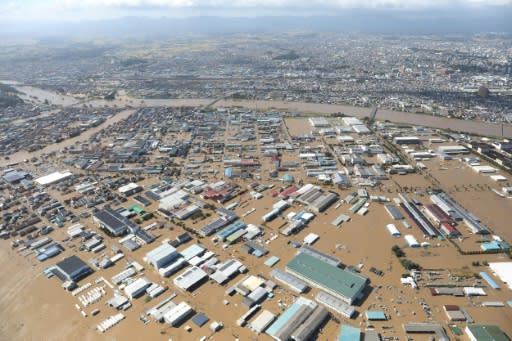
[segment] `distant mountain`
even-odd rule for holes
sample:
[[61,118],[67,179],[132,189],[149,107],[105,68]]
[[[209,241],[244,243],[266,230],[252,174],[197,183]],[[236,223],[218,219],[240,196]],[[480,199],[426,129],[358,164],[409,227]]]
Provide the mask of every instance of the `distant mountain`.
[[140,36],[157,38],[164,35],[189,33],[197,34],[269,33],[291,31],[328,32],[350,32],[400,34],[432,34],[455,33],[470,34],[488,32],[501,32],[512,33],[512,6],[501,6],[499,7],[487,7],[476,10],[469,9],[434,11],[379,10],[375,9],[347,10],[334,16],[313,16],[309,17],[291,16],[265,16],[248,18],[236,17],[211,17],[165,18],[128,17],[118,19],[76,22],[26,23],[5,23],[0,26],[0,35],[7,36],[63,37],[75,35],[98,36]]

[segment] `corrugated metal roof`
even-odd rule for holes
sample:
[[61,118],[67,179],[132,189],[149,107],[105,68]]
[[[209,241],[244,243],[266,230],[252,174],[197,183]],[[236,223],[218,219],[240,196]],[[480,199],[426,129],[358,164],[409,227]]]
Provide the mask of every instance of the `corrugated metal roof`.
[[350,272],[345,271],[308,254],[300,253],[291,261],[286,265],[286,270],[298,274],[302,277],[309,280],[317,286],[333,294],[352,300],[356,298],[355,296],[363,289],[367,282],[367,278]]
[[356,328],[349,325],[342,325],[340,329],[340,334],[338,340],[339,341],[359,341],[361,337],[361,332],[359,328]]

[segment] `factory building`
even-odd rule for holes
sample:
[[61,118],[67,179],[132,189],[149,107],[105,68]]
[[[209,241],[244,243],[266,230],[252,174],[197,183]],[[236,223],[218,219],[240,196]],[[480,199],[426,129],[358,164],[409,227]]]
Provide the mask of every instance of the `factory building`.
[[204,271],[198,267],[193,266],[188,268],[181,274],[175,278],[173,280],[174,285],[186,291],[191,291],[201,284],[204,280],[208,278],[208,274]]
[[92,273],[93,271],[87,264],[78,257],[73,255],[57,263],[52,271],[57,277],[63,281],[71,281],[76,282]]
[[297,341],[310,340],[317,331],[327,319],[330,316],[327,310],[319,306],[314,302],[304,298],[300,297],[267,329],[266,333],[274,339],[278,341],[286,341],[291,339]]
[[474,324],[472,325],[468,325],[465,329],[466,333],[471,341],[508,341],[510,340],[506,334],[496,325],[478,325]]
[[151,286],[152,283],[146,278],[145,277],[141,277],[126,286],[124,289],[125,294],[131,299],[133,299],[141,296],[145,293],[147,288]]
[[315,298],[316,301],[346,318],[351,318],[355,315],[356,311],[354,307],[335,297],[325,292],[320,291]]
[[368,279],[364,276],[343,270],[306,253],[300,253],[286,265],[286,272],[290,273],[309,284],[326,292],[349,304],[353,303],[363,296],[362,294],[368,283]]
[[404,238],[409,247],[413,248],[417,248],[421,246],[420,245],[416,238],[412,235],[405,235]]
[[164,267],[168,265],[179,256],[179,255],[175,248],[169,244],[165,243],[147,253],[145,257],[147,263],[148,263],[155,267],[157,270]]
[[100,225],[101,228],[105,230],[112,235],[116,237],[124,235],[129,229],[133,232],[139,229],[138,225],[128,219],[122,215],[118,212],[108,207],[106,207],[101,210],[95,213],[93,217],[93,220]]
[[142,186],[139,185],[135,183],[131,183],[124,185],[119,188],[118,189],[119,193],[126,196],[130,196],[136,193],[138,193],[142,191],[143,190]]
[[457,145],[453,146],[442,146],[438,147],[438,152],[444,154],[450,155],[461,154],[465,154],[469,153],[469,151],[466,147]]
[[194,312],[191,306],[185,302],[181,302],[172,308],[163,315],[164,321],[173,327],[178,326],[189,318]]
[[413,136],[398,136],[400,137],[395,137],[393,138],[393,142],[394,144],[403,145],[410,145],[414,144],[417,145],[421,144],[421,140],[417,137]]
[[330,125],[328,121],[323,117],[312,117],[310,119],[309,117],[309,122],[313,128],[321,128],[330,127]]

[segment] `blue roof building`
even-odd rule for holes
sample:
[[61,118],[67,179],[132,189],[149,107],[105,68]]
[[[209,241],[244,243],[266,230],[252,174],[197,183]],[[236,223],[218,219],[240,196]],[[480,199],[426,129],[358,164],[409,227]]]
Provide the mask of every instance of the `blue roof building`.
[[340,329],[340,333],[339,336],[338,341],[359,341],[361,337],[361,332],[359,328],[356,328],[349,325],[342,325]]

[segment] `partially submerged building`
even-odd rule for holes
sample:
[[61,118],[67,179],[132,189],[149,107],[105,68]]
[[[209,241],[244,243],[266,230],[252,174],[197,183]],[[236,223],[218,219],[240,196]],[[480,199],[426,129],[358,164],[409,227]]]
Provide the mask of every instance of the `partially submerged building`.
[[63,281],[71,281],[76,282],[82,279],[92,273],[93,271],[87,264],[78,257],[73,255],[57,263],[54,268],[53,272],[57,277]]
[[349,304],[351,304],[362,297],[363,292],[368,283],[368,279],[361,275],[346,271],[308,254],[304,253],[300,253],[286,265],[286,271],[303,280],[307,283],[324,291],[336,297]]

